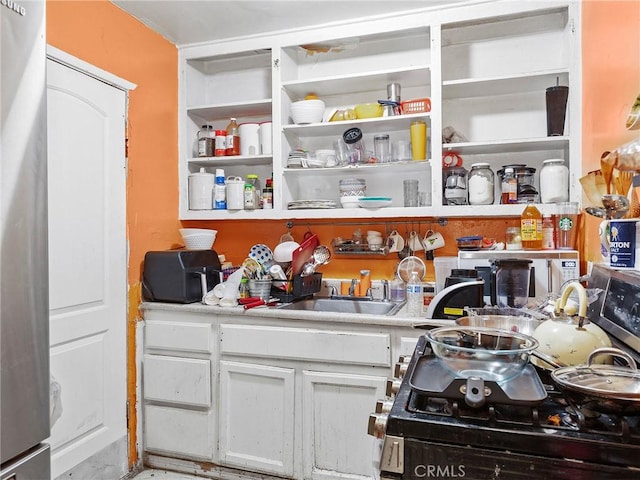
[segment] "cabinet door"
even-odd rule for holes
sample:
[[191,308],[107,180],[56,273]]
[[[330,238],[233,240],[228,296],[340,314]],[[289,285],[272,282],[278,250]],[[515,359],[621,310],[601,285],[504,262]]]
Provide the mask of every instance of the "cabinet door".
[[369,478],[373,476],[373,452],[374,438],[367,434],[367,421],[377,399],[384,398],[385,392],[386,377],[362,375],[303,371],[303,431],[304,477],[321,480],[349,475],[349,478]]
[[289,477],[293,476],[294,436],[294,369],[258,365],[225,361],[220,361],[220,459],[223,464],[249,470],[255,470]]

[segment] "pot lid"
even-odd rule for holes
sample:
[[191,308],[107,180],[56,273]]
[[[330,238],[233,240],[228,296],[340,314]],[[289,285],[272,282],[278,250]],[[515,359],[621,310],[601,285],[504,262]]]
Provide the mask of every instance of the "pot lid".
[[553,371],[551,375],[554,381],[564,388],[583,393],[591,396],[604,397],[609,399],[632,400],[640,402],[640,373],[628,368],[605,365],[592,365],[590,366],[564,367]]

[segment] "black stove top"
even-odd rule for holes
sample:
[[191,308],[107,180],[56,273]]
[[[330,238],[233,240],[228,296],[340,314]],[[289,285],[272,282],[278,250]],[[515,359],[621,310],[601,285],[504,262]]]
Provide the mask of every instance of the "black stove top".
[[[478,406],[459,393],[467,379],[458,379],[441,371],[425,336],[419,339],[386,419],[384,442],[380,463],[381,479],[423,479],[428,478],[606,480],[640,479],[640,415],[623,415],[592,412],[575,405],[558,390],[548,372],[531,365],[527,366],[520,386],[487,382],[491,394]],[[589,288],[602,288],[601,300],[590,307],[589,318],[604,328],[618,347],[639,358],[638,338],[633,329],[640,324],[640,275],[616,272],[598,267]]]
[[546,372],[536,369],[547,394],[545,399],[532,405],[507,403],[488,403],[479,408],[468,406],[463,399],[449,399],[412,388],[410,379],[415,377],[415,369],[424,366],[426,359],[436,359],[431,353],[426,338],[421,336],[388,417],[386,434],[420,440],[465,446],[488,447],[492,449],[591,462],[601,462],[627,466],[634,465],[640,468],[640,416],[624,416],[600,414],[583,414],[577,406],[571,404],[553,385]]

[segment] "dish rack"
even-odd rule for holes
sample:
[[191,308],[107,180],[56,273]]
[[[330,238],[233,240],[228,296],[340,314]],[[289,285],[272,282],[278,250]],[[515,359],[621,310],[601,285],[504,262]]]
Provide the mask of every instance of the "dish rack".
[[334,239],[331,244],[332,248],[334,254],[339,256],[344,255],[353,255],[357,256],[364,255],[378,255],[385,256],[390,252],[387,246],[377,248],[376,250],[372,250],[367,243],[358,243],[358,244],[347,242],[339,242]]
[[277,298],[283,303],[287,303],[306,298],[320,291],[322,286],[322,273],[316,272],[309,276],[294,275],[293,280],[273,280],[279,284],[284,283],[288,287],[284,290],[272,285],[271,290],[271,296]]

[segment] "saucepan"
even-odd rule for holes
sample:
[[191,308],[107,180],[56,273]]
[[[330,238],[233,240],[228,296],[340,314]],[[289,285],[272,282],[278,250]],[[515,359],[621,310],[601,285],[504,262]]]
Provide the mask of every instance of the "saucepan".
[[[561,367],[551,372],[551,378],[561,391],[576,405],[582,410],[587,410],[605,413],[612,413],[626,415],[635,415],[640,414],[640,373],[633,358],[624,351],[614,348],[600,348],[593,351],[588,357],[586,365]],[[623,359],[627,363],[628,367],[593,363],[595,358],[601,355],[609,355]]]

